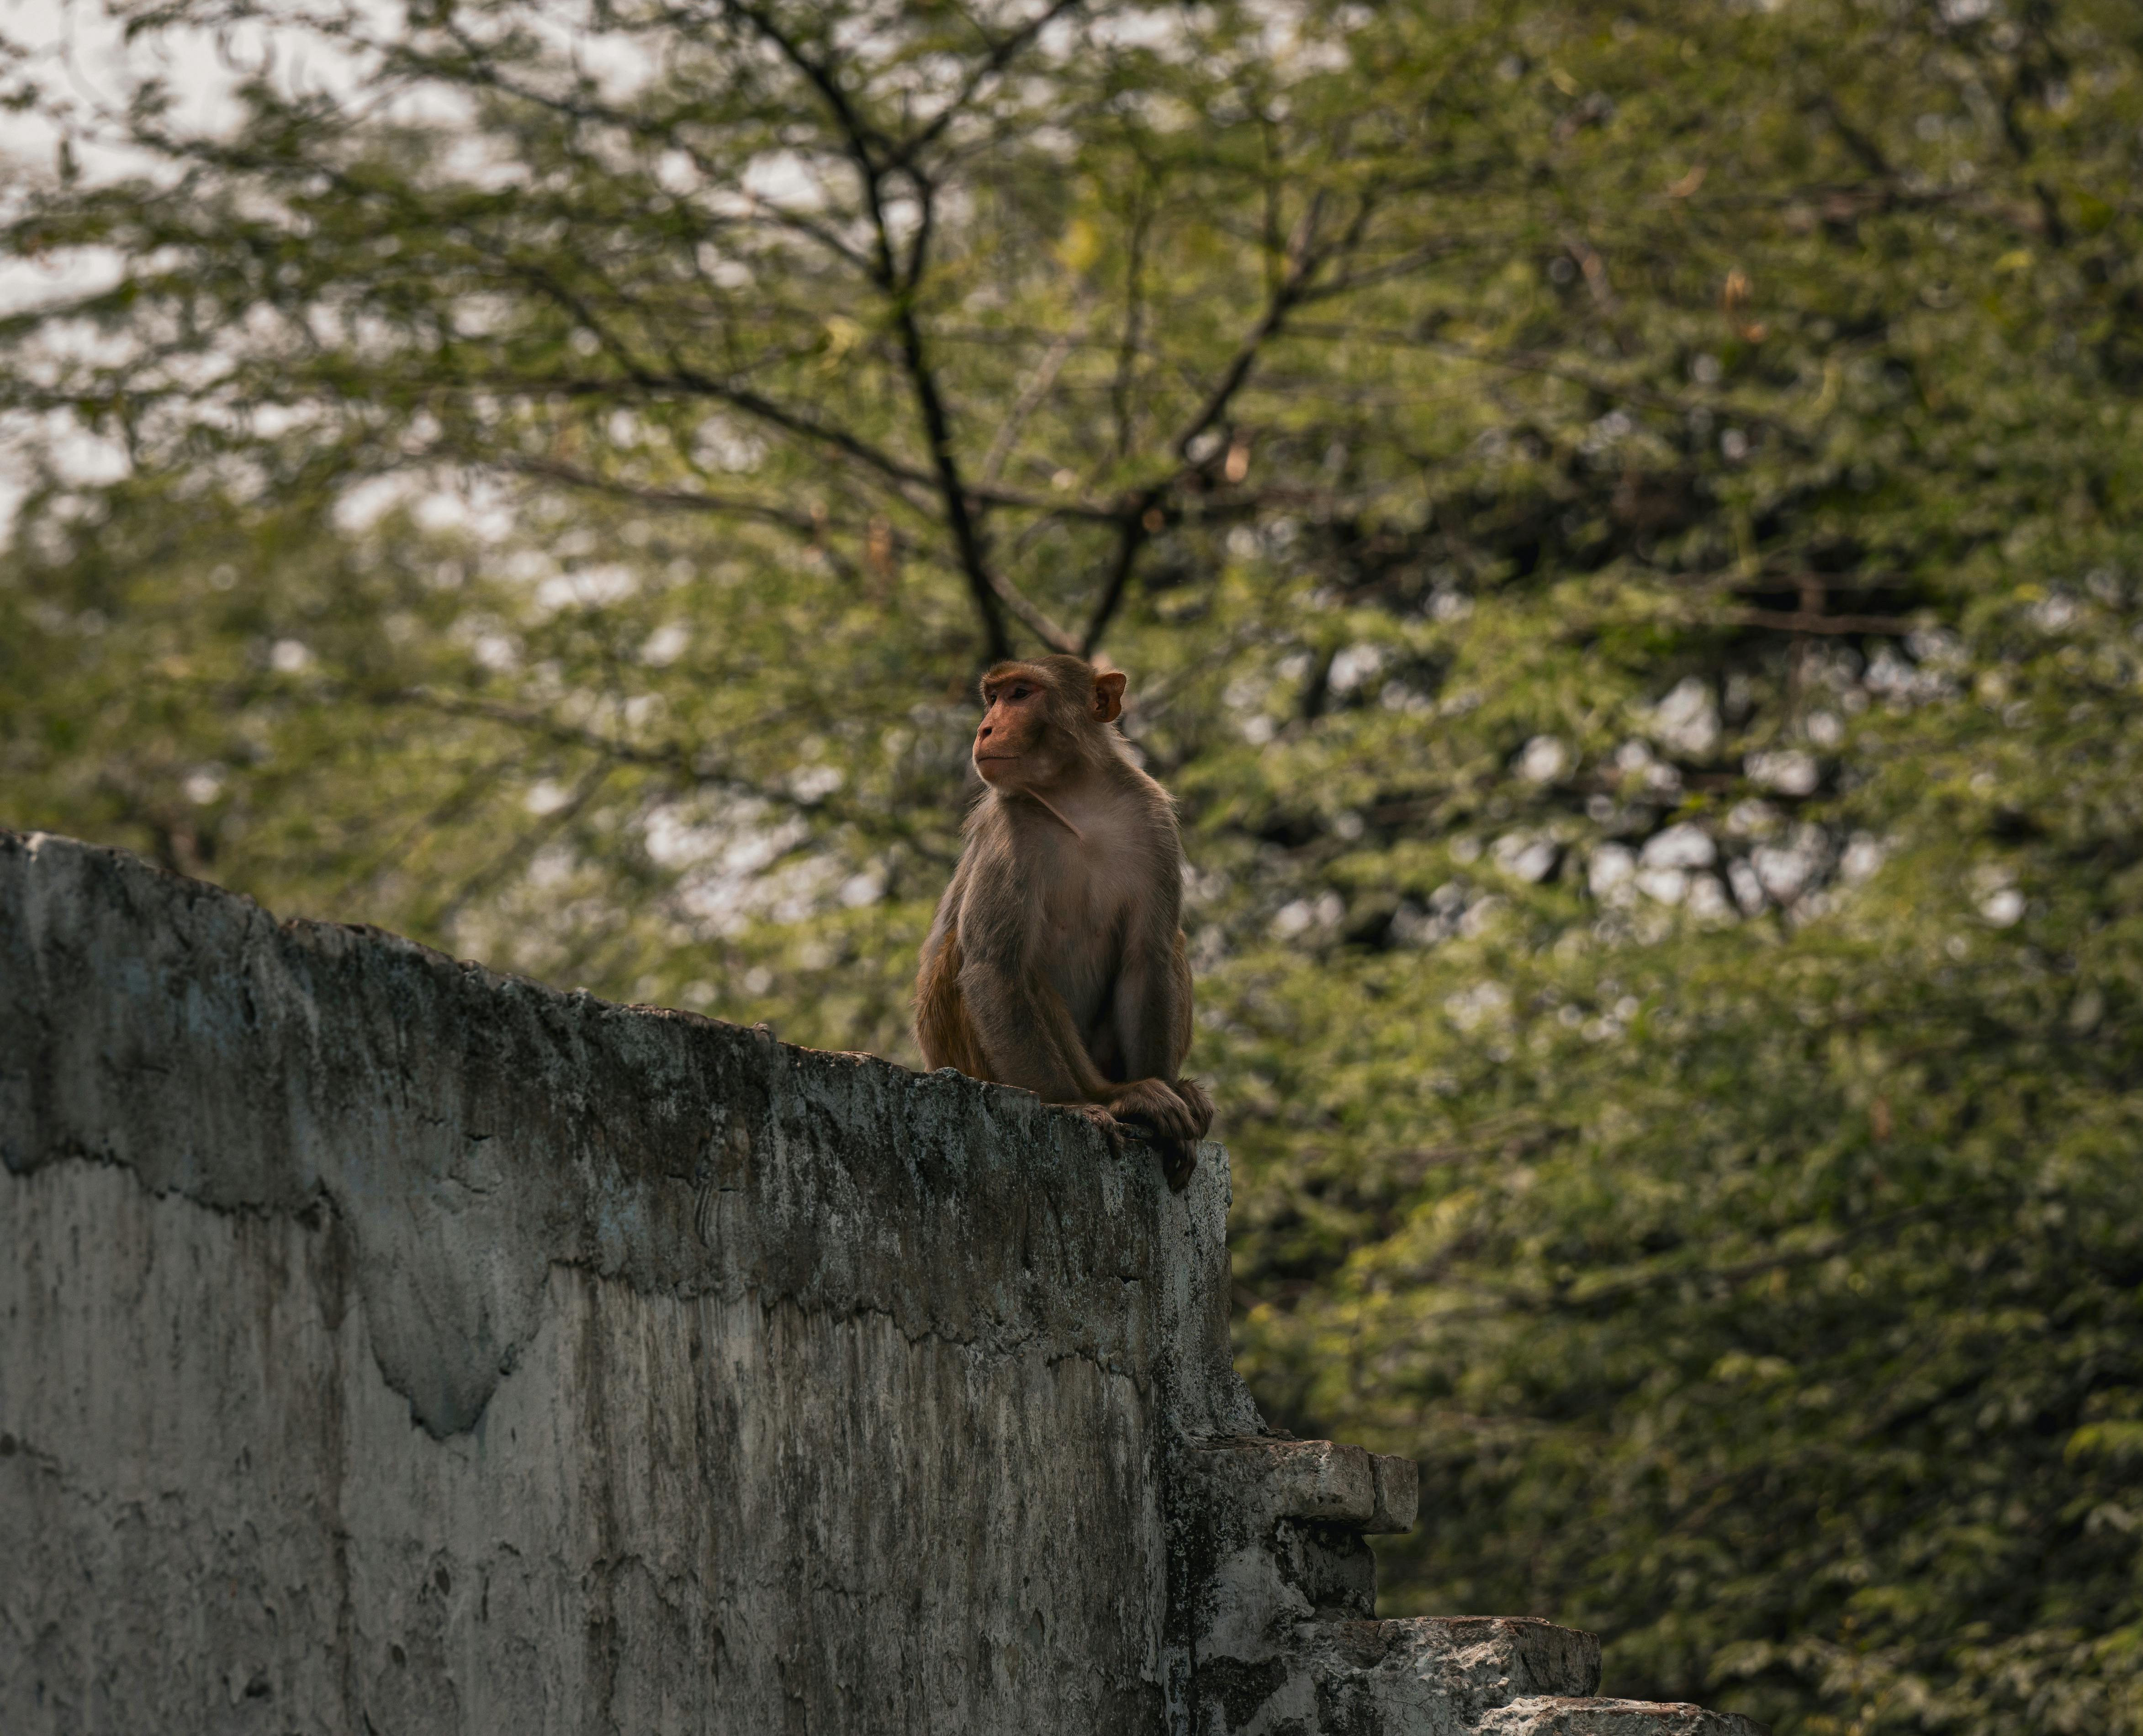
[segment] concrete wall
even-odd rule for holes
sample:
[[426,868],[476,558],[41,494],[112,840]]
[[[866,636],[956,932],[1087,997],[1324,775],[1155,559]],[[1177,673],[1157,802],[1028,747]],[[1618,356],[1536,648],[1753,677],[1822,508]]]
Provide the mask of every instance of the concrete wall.
[[[67,839],[0,835],[0,1731],[641,1732],[1403,1731],[1615,1729],[1596,1685],[1597,1645],[1539,1623],[1377,1622],[1364,1531],[1412,1523],[1412,1466],[1345,1448],[1268,1437],[1227,1357],[1225,1153],[1210,1145],[1186,1193],[1169,1194],[1155,1160],[1023,1095],[859,1057],[800,1051],[694,1015],[610,1005],[485,972],[374,931],[275,920],[251,903]],[[1656,1709],[1678,1732],[1736,1728],[1689,1708]]]

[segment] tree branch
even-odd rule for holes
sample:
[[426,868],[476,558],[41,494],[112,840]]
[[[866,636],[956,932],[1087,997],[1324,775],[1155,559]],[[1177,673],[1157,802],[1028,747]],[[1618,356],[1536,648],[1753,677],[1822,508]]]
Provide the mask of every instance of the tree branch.
[[995,484],[1022,427],[1053,386],[1064,364],[1079,341],[1079,334],[1068,331],[1060,335],[1022,387],[999,427],[982,467],[981,482],[986,487]]
[[692,490],[658,487],[606,477],[575,466],[543,458],[510,457],[470,462],[487,462],[511,472],[666,509],[750,518],[780,527],[809,540],[817,538],[824,523],[813,514],[745,497],[720,496]]
[[720,496],[692,490],[656,487],[604,477],[558,462],[536,458],[512,457],[470,462],[494,463],[508,472],[663,510],[757,520],[789,532],[810,545],[844,577],[853,581],[860,576],[853,563],[827,545],[823,533],[834,521],[749,498]]
[[992,573],[990,582],[1007,608],[1053,650],[1082,656],[1089,654],[1078,637],[1058,626],[1007,581]]
[[[1082,655],[1092,656],[1121,606],[1144,543],[1166,522],[1162,502],[1186,477],[1209,469],[1210,462],[1192,459],[1190,448],[1225,416],[1231,401],[1250,376],[1266,344],[1280,331],[1290,311],[1300,302],[1328,257],[1316,247],[1316,235],[1326,197],[1321,190],[1312,197],[1285,245],[1283,265],[1261,316],[1240,343],[1225,370],[1171,444],[1180,465],[1168,478],[1138,492],[1120,517],[1116,556],[1081,640]],[[1366,195],[1336,251],[1344,253],[1358,244],[1368,221],[1373,201]]]
[[893,148],[888,159],[888,167],[907,167],[941,136],[953,119],[973,101],[985,84],[1036,39],[1054,20],[1081,7],[1085,0],[1054,0],[1041,13],[997,42],[940,111],[918,132]]
[[1157,514],[1159,490],[1151,490],[1141,497],[1141,509],[1126,517],[1120,526],[1116,551],[1101,595],[1092,611],[1080,642],[1079,655],[1090,660],[1097,650],[1127,588],[1140,551],[1149,535],[1148,516]]
[[1448,339],[1400,331],[1304,322],[1291,328],[1300,337],[1334,341],[1355,341],[1426,350],[1487,367],[1561,380],[1611,399],[1684,416],[1696,409],[1773,430],[1805,449],[1808,438],[1789,423],[1764,413],[1727,403],[1704,403],[1640,386],[1615,382],[1584,369],[1530,354],[1487,350]]
[[876,154],[878,147],[892,142],[865,122],[835,78],[830,63],[814,62],[763,7],[744,3],[744,0],[725,0],[725,9],[745,21],[800,72],[832,111],[843,132],[874,174],[883,171]]
[[517,838],[492,861],[464,882],[431,919],[441,931],[450,931],[468,903],[497,885],[529,857],[544,840],[572,823],[587,807],[616,767],[609,759],[599,756],[592,768],[585,774],[562,806],[543,816]]
[[1723,617],[1723,624],[1790,632],[1833,635],[1863,634],[1901,636],[1913,631],[1918,624],[1911,619],[1889,616],[1833,615],[1810,612],[1745,609],[1731,611]]
[[877,806],[844,803],[834,795],[801,798],[776,785],[762,785],[714,762],[676,739],[643,744],[553,717],[541,710],[419,686],[365,693],[359,696],[376,705],[413,705],[448,716],[479,720],[517,730],[557,744],[590,750],[612,765],[628,765],[666,774],[676,785],[690,789],[719,789],[738,798],[763,802],[799,814],[829,818],[869,834],[891,836],[912,843],[919,843],[919,834],[895,813]]
[[1001,586],[990,571],[981,525],[957,462],[950,418],[915,312],[915,294],[927,261],[933,187],[911,161],[900,164],[918,203],[918,226],[904,267],[898,262],[886,206],[884,183],[889,166],[879,149],[888,142],[863,120],[828,64],[814,61],[786,35],[762,7],[729,0],[730,9],[750,22],[809,81],[830,111],[859,178],[875,233],[877,260],[869,273],[885,298],[930,451],[933,477],[961,569],[980,620],[987,655],[995,660],[1012,654]]
[[1237,351],[1204,403],[1173,442],[1174,451],[1188,465],[1190,445],[1217,422],[1255,366],[1265,345],[1279,329],[1324,260],[1314,250],[1314,235],[1325,198],[1321,191],[1313,197],[1287,243],[1285,266],[1269,299],[1267,309],[1238,346]]

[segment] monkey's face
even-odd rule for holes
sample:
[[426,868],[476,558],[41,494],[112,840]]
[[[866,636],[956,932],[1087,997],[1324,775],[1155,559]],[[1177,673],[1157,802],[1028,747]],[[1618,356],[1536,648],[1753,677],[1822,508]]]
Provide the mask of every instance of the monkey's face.
[[996,671],[982,690],[987,707],[976,735],[973,757],[978,774],[992,788],[1010,791],[1044,787],[1063,777],[1077,756],[1056,713],[1060,708],[1058,695],[1044,673],[1013,667]]

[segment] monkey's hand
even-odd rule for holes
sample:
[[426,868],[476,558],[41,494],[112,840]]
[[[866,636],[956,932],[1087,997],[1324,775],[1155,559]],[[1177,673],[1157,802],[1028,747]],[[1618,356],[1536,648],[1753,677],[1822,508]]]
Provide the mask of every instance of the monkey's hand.
[[[1193,1121],[1190,1107],[1170,1083],[1158,1078],[1135,1081],[1116,1091],[1106,1110],[1096,1105],[1086,1105],[1086,1112],[1112,1130],[1111,1144],[1120,1152],[1126,1136],[1131,1135],[1157,1150],[1169,1189],[1180,1194],[1187,1185],[1197,1160],[1196,1140],[1204,1123]],[[1210,1105],[1194,1085],[1192,1088],[1210,1120]]]
[[1210,1130],[1215,1112],[1210,1097],[1196,1081],[1186,1078],[1172,1081],[1172,1089],[1195,1120],[1195,1132],[1190,1136],[1203,1139]]
[[1085,1116],[1105,1134],[1112,1150],[1121,1152],[1125,1131],[1122,1125],[1109,1109],[1101,1105],[1084,1102],[1068,1102],[1058,1105]]
[[1203,1118],[1170,1082],[1156,1077],[1131,1081],[1115,1090],[1106,1108],[1117,1119],[1139,1123],[1166,1138],[1180,1140],[1195,1140],[1210,1121],[1211,1109],[1200,1091],[1196,1095],[1204,1109]]

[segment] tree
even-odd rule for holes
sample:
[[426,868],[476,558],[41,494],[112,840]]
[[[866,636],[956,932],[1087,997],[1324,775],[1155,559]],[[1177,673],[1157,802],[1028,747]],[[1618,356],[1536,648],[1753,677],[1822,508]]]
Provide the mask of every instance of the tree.
[[[0,745],[12,817],[132,843],[293,908],[389,924],[507,966],[900,1056],[913,950],[953,856],[972,675],[1009,645],[1101,649],[1133,671],[1133,739],[1185,804],[1203,1034],[1237,1166],[1242,1361],[1274,1418],[1421,1456],[1431,1521],[1383,1557],[1393,1605],[1531,1610],[1601,1629],[1617,1689],[1741,1704],[1787,1731],[2136,1729],[2142,1250],[2126,1201],[2136,1112],[2139,220],[2140,24],[2116,4],[1830,3],[1711,12],[1566,4],[1240,7],[424,6],[400,18],[182,2],[135,14],[140,31],[321,44],[337,74],[323,90],[270,66],[239,80],[231,126],[189,132],[153,81],[98,116],[22,74],[70,152],[9,214],[15,255],[110,261],[104,283],[7,322],[8,413],[111,442],[111,478],[70,476],[51,435],[0,588]],[[141,172],[70,171],[119,143]]]

